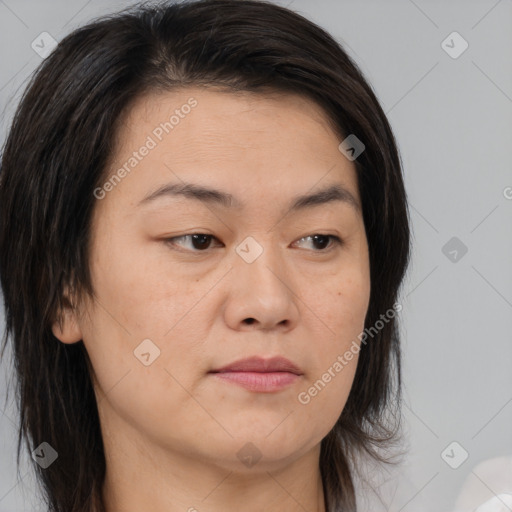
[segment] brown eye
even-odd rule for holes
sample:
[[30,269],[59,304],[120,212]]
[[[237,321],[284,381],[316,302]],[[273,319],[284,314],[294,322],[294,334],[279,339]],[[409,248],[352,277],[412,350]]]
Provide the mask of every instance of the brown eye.
[[[192,234],[182,235],[181,236],[169,238],[165,240],[167,244],[174,245],[179,245],[181,248],[184,245],[189,245],[185,249],[195,252],[200,252],[209,249],[213,240],[217,240],[213,235],[197,233]],[[187,241],[190,243],[186,244],[182,244],[183,241]]]
[[[310,240],[312,243],[316,252],[325,252],[335,245],[341,245],[342,241],[339,237],[334,235],[314,234],[302,238],[298,241],[306,240]],[[329,249],[325,250],[326,246]]]

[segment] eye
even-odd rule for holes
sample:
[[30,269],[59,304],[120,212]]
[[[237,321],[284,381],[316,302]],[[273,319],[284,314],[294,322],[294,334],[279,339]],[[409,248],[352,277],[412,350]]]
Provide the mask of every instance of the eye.
[[[314,252],[327,252],[331,250],[335,246],[339,246],[343,243],[340,237],[334,235],[316,234],[313,235],[309,235],[300,239],[299,241],[308,240],[312,242],[314,246],[320,249]],[[324,250],[326,246],[329,249]]]
[[175,245],[184,246],[181,242],[185,241],[189,241],[188,247],[185,248],[194,252],[199,252],[204,251],[210,248],[211,243],[213,239],[217,240],[213,235],[198,233],[193,233],[170,238],[166,239],[165,238],[165,242],[171,245]]
[[[187,250],[193,252],[205,252],[211,248],[211,244],[213,240],[217,240],[222,247],[222,244],[212,235],[201,233],[193,233],[170,238],[164,240],[168,245],[184,247]],[[315,234],[303,237],[298,241],[308,240],[313,244],[315,252],[328,252],[336,246],[342,245],[342,241],[340,237],[333,235]]]

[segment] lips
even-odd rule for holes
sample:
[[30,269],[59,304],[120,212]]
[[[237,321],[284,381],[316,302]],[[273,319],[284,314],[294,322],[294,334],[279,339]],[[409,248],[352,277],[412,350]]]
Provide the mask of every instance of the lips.
[[302,378],[303,373],[299,367],[284,357],[275,357],[268,359],[257,356],[245,359],[236,361],[221,368],[216,369],[209,372],[216,381],[221,381],[230,385],[237,385],[251,392],[258,393],[276,393],[284,390],[297,383]]
[[289,360],[280,356],[267,359],[257,356],[252,357],[236,361],[218,369],[211,370],[211,373],[247,372],[262,373],[288,372],[297,375],[302,375],[303,373],[300,368]]

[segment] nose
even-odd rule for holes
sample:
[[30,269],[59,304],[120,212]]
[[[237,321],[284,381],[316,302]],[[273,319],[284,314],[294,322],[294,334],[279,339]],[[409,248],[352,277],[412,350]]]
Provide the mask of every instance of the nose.
[[297,325],[300,313],[298,306],[298,295],[294,288],[294,277],[291,273],[291,269],[287,268],[283,256],[277,254],[278,249],[273,249],[268,246],[263,247],[263,252],[255,261],[249,262],[237,254],[234,260],[233,269],[230,273],[230,286],[227,302],[224,313],[227,325],[234,330],[261,330],[270,331],[274,330],[287,331],[292,329]]

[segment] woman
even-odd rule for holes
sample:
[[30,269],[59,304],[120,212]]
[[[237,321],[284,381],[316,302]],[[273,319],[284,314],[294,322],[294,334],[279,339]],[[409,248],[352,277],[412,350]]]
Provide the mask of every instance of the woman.
[[400,353],[397,320],[398,292],[409,261],[409,219],[399,156],[391,128],[370,86],[339,44],[319,27],[290,10],[263,1],[204,0],[176,5],[140,6],[94,22],[68,35],[38,69],[18,107],[3,153],[0,180],[0,272],[6,312],[7,336],[13,347],[20,393],[20,435],[26,440],[52,511],[174,511],[279,510],[356,511],[354,484],[358,463],[365,453],[386,462],[385,450],[399,437]]

